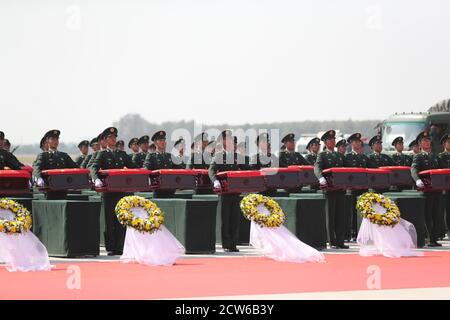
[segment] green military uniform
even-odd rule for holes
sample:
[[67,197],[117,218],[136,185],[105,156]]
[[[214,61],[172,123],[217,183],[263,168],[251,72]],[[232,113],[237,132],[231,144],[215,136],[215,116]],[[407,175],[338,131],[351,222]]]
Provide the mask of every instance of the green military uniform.
[[[327,220],[328,240],[331,246],[341,248],[348,248],[344,243],[346,227],[345,206],[345,191],[337,190],[325,190],[326,204],[326,214]],[[344,167],[344,157],[342,154],[335,151],[326,150],[318,154],[317,160],[314,167],[315,176],[320,180],[323,178],[322,170],[335,167]],[[321,138],[322,142],[335,137],[335,130],[328,130]]]
[[[191,152],[190,159],[186,167],[188,169],[208,169],[210,164],[212,160],[212,155],[205,153],[202,146],[201,150],[199,150]],[[207,133],[206,132],[202,132],[202,133],[198,135],[194,138],[194,142],[192,143],[191,148],[193,150],[195,146],[196,143],[201,143],[199,142],[207,141],[208,137]]]
[[21,166],[19,162],[11,153],[5,150],[1,149],[0,150],[0,170],[4,170],[6,166],[7,167],[13,170],[20,170],[21,168]]
[[[33,172],[35,179],[42,179],[42,171],[46,170],[59,169],[74,168],[78,168],[78,166],[67,153],[56,150],[51,150],[40,153],[34,163]],[[47,200],[54,200],[65,199],[67,192],[48,192],[46,195]],[[52,137],[55,138],[59,138],[60,134],[60,130],[52,130],[47,132],[45,136],[47,139]]]
[[[441,200],[442,196],[441,192],[424,192],[425,200],[425,220],[431,246],[439,245],[437,241],[441,231],[440,222],[443,214],[441,204]],[[414,155],[411,167],[411,175],[416,183],[420,180],[419,173],[424,170],[437,169],[440,167],[438,156],[436,154],[423,151],[421,153]],[[427,132],[421,132],[417,138],[417,140],[420,144],[421,139],[430,139],[430,134]]]
[[[148,154],[148,152],[140,151],[142,152],[139,152],[132,154],[132,160],[136,168],[142,168],[144,164],[144,162]],[[140,146],[145,143],[148,143],[150,139],[149,136],[146,135],[138,139],[138,145]]]
[[[118,220],[115,213],[115,206],[120,199],[129,194],[125,193],[112,193],[104,192],[102,195],[102,215],[105,220],[105,247],[109,254],[118,255],[122,255],[126,229]],[[97,152],[97,153],[90,168],[92,180],[95,181],[100,178],[99,173],[100,170],[130,168],[134,168],[134,164],[131,161],[126,152],[117,149],[113,150],[109,148]],[[105,130],[102,135],[106,137],[109,135],[113,135],[117,136],[118,132],[116,128],[110,127]]]
[[[143,167],[148,170],[174,169],[178,168],[173,162],[171,153],[157,151],[153,153],[148,153],[143,164]],[[154,198],[171,198],[175,195],[175,190],[156,190],[154,193]],[[153,142],[159,139],[166,139],[166,131],[159,131],[152,136]]]
[[373,152],[368,156],[372,167],[377,168],[384,166],[392,166],[396,164],[393,161],[387,154]]
[[[252,170],[259,170],[264,168],[279,167],[279,161],[278,157],[274,154],[270,153],[270,151],[266,153],[260,151],[251,157],[250,161],[250,165]],[[263,133],[258,136],[255,143],[259,146],[260,142],[265,141],[270,145],[270,141],[268,133]],[[268,190],[260,193],[266,196],[272,196],[270,197],[276,196],[277,190],[275,189],[268,189]]]
[[[287,167],[295,165],[309,165],[309,163],[299,152],[287,150],[286,145],[283,145],[284,149],[280,150],[279,157],[279,167]],[[284,137],[281,141],[284,144],[291,142],[295,142],[295,136],[292,132]],[[297,193],[301,191],[301,187],[287,190],[288,192],[293,193]]]
[[[398,166],[411,166],[412,161],[412,157],[409,156],[400,152],[396,151],[391,157],[393,162],[393,165]],[[399,143],[403,144],[404,140],[403,141],[403,137],[399,136],[393,140],[392,145],[394,147]]]
[[316,144],[320,145],[320,139],[318,138],[314,138],[310,140],[306,146],[306,149],[309,150],[308,154],[305,156],[305,160],[308,161],[309,165],[314,165],[317,159],[318,154],[316,153],[311,152],[310,149],[310,148],[312,144]]
[[[222,237],[222,247],[227,250],[233,251],[237,251],[236,247],[237,245],[239,232],[240,204],[240,194],[219,194],[218,213],[221,217],[222,221],[221,229]],[[220,172],[241,170],[241,166],[238,164],[237,153],[224,151],[216,153],[209,167],[209,176],[212,182],[216,181],[217,179],[216,175]],[[226,130],[221,133],[221,139],[233,136],[229,130]]]
[[[446,150],[445,151],[445,147],[444,147],[444,151],[439,154],[438,157],[440,168],[445,169],[449,169],[450,167],[450,152]],[[446,218],[445,216],[447,230],[450,230],[450,191],[446,191],[445,194],[445,212]],[[441,144],[444,144],[449,138],[450,140],[450,134],[447,134],[443,136],[441,140]]]

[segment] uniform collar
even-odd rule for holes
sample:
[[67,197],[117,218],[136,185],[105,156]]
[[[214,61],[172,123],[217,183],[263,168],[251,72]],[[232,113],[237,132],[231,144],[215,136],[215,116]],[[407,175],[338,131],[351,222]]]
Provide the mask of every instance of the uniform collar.
[[51,154],[54,154],[58,152],[58,150],[56,149],[54,150],[50,149],[47,151]]

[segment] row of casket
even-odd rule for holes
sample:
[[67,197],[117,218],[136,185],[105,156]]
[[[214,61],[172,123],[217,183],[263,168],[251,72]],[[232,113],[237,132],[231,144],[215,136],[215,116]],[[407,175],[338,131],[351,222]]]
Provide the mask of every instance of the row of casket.
[[[162,190],[171,190],[212,189],[212,184],[209,178],[207,170],[168,169],[152,171],[143,169],[114,169],[112,170],[100,170],[99,174],[103,182],[104,186],[95,190],[101,192],[132,192]],[[273,189],[289,189],[300,188],[304,186],[318,186],[318,181],[315,175],[313,166],[291,166],[287,168],[267,168],[259,170],[220,172],[217,177],[221,184],[221,188],[214,191],[218,193],[235,193],[258,192]],[[384,189],[392,186],[401,187],[411,187],[415,184],[411,176],[410,167],[384,167],[377,169],[355,168],[332,168],[324,170],[323,175],[327,179],[327,189],[345,190]],[[92,185],[88,169],[57,169],[44,171],[42,175],[46,186],[39,189],[42,191],[57,191],[91,189]],[[32,174],[27,170],[1,170],[0,175],[0,194],[15,194],[30,191],[29,181]],[[450,169],[436,169],[424,171],[420,173],[425,185],[425,190],[440,191],[450,189]]]

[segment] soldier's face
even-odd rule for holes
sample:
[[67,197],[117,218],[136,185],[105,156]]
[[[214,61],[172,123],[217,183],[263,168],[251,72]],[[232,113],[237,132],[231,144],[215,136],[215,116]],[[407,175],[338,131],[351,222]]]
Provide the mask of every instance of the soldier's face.
[[422,138],[424,139],[421,139],[420,143],[422,150],[429,151],[431,148],[431,140],[426,138]]
[[57,148],[59,144],[59,138],[55,137],[50,137],[52,138],[48,138],[48,145],[50,149],[57,149]]
[[116,146],[117,138],[115,135],[109,135],[106,139],[107,146],[111,147],[115,147]]
[[42,149],[44,151],[48,151],[49,149],[49,145],[47,141],[43,144]]
[[100,144],[98,143],[94,143],[92,146],[93,151],[96,152],[94,151],[99,151],[100,149]]
[[420,148],[419,145],[414,145],[412,149],[413,153],[417,154],[418,153],[420,152]]
[[295,141],[291,140],[289,141],[287,141],[285,145],[286,145],[286,149],[289,151],[291,151],[291,152],[295,150]]
[[335,138],[332,138],[325,140],[325,144],[327,148],[327,149],[332,150],[335,148],[336,143],[336,139]]
[[342,154],[345,154],[346,150],[346,146],[344,145],[340,145],[337,149],[338,152]]
[[136,143],[132,143],[130,148],[133,152],[137,152],[139,151],[139,147]]
[[362,144],[363,143],[359,140],[354,140],[351,142],[352,148],[353,150],[357,151],[361,150]]
[[88,150],[88,146],[83,146],[80,148],[80,152],[85,155],[87,154],[89,149]]
[[382,150],[382,146],[381,142],[376,142],[375,144],[374,142],[373,149],[374,151],[378,153],[380,153]]
[[403,152],[404,148],[404,146],[403,142],[400,142],[395,145],[395,150],[396,148],[397,152]]
[[310,148],[311,152],[316,153],[318,153],[319,152],[320,144],[316,143],[312,143],[314,144],[311,144]]
[[450,140],[446,140],[445,144],[444,142],[444,147],[446,151],[450,151]]
[[106,139],[102,139],[101,138],[100,143],[101,148],[106,148],[108,146],[107,141]]
[[149,148],[149,143],[142,143],[140,146],[141,150],[144,152],[148,152]]
[[157,139],[155,143],[158,150],[164,150],[166,147],[166,140],[164,139]]

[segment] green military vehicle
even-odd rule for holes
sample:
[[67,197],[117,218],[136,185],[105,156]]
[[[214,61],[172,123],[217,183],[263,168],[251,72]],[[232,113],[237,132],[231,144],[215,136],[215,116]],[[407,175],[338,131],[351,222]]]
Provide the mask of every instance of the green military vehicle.
[[395,113],[378,125],[377,127],[382,136],[384,152],[391,153],[395,150],[391,144],[394,139],[401,135],[404,139],[405,150],[407,150],[408,146],[417,136],[422,130],[429,130],[432,137],[432,146],[434,152],[442,152],[442,147],[439,141],[443,135],[450,132],[450,99],[448,99],[431,106],[427,112],[420,112],[416,113],[412,112]]

